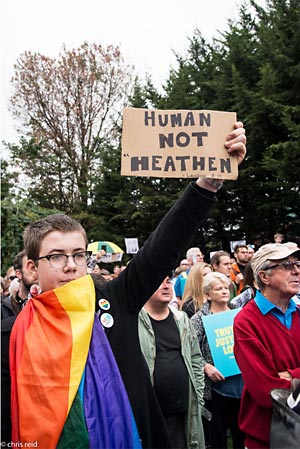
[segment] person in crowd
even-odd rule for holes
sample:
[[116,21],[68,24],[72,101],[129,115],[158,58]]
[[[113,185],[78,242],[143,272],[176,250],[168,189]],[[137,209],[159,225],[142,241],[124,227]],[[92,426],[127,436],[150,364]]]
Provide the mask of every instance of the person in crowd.
[[3,277],[1,277],[1,302],[2,304],[2,300],[7,296],[9,296],[9,286],[7,280]]
[[245,267],[247,263],[249,258],[248,253],[248,249],[247,245],[241,244],[239,244],[235,246],[234,251],[234,255],[236,262],[232,264],[231,269],[231,280],[236,284],[237,290],[237,294],[240,294],[244,286],[244,275]]
[[248,249],[248,263],[251,260],[255,252],[254,245],[250,244],[247,245]]
[[16,316],[21,310],[24,304],[27,300],[31,285],[36,281],[36,276],[32,276],[28,271],[26,267],[27,257],[24,250],[19,253],[15,257],[13,262],[13,266],[15,277],[12,282],[15,282],[15,290],[8,298],[4,299],[1,305],[1,320],[10,316]]
[[183,269],[182,268],[179,264],[178,268],[177,266],[174,271],[171,279],[172,281],[173,286],[175,286],[176,281],[178,277],[182,272],[187,271]]
[[113,279],[113,278],[111,274],[108,270],[102,268],[101,270],[100,268],[100,273],[103,278],[107,281],[109,281]]
[[113,278],[114,278],[118,277],[121,271],[121,269],[120,265],[115,265],[113,268],[113,275],[112,273]]
[[174,295],[170,277],[166,277],[159,287],[145,304],[139,315],[139,337],[142,350],[150,372],[150,377],[166,422],[173,448],[205,448],[201,415],[203,403],[204,375],[203,368],[203,361],[193,327],[186,314],[169,305]]
[[92,271],[92,273],[93,273],[95,274],[100,273],[101,270],[100,265],[99,263],[96,263]]
[[203,281],[203,291],[206,297],[209,306],[196,313],[191,319],[196,331],[199,342],[202,355],[204,359],[205,385],[204,395],[206,408],[212,412],[212,420],[209,422],[204,418],[203,425],[204,423],[205,436],[207,445],[214,449],[227,449],[227,431],[229,426],[232,439],[232,447],[235,449],[244,449],[244,436],[239,427],[238,422],[241,395],[243,384],[242,376],[239,374],[225,378],[222,373],[215,367],[203,323],[202,317],[208,315],[229,311],[229,280],[227,276],[219,272],[213,272],[206,275]]
[[12,297],[16,297],[17,291],[18,293],[20,283],[18,278],[16,278],[10,283],[9,290],[9,296]]
[[16,278],[16,274],[15,271],[14,266],[10,266],[12,267],[9,267],[6,273],[5,277],[6,277],[9,282],[10,280],[10,282]]
[[255,297],[257,289],[258,289],[257,284],[254,278],[254,274],[252,268],[250,260],[245,267],[244,278],[244,287],[240,294],[236,296],[230,301],[229,306],[231,308],[235,308],[242,307],[249,301]]
[[[12,442],[37,441],[39,447],[95,447],[99,448],[116,447],[139,447],[138,432],[143,448],[169,448],[171,444],[165,423],[156,398],[139,344],[138,333],[138,315],[142,307],[157,289],[165,277],[176,265],[180,255],[190,243],[215,201],[215,194],[222,184],[222,180],[201,178],[190,184],[181,197],[166,215],[124,271],[111,281],[99,286],[93,283],[91,276],[86,276],[90,253],[86,251],[87,244],[86,233],[78,222],[63,214],[53,214],[31,225],[24,232],[24,247],[28,257],[27,266],[30,271],[37,274],[42,293],[31,299],[18,317],[12,330],[10,346],[12,389]],[[225,144],[229,154],[235,154],[239,163],[245,158],[245,133],[241,123],[237,123],[234,130],[230,133]],[[99,318],[95,314],[95,300]],[[43,372],[42,379],[36,374]],[[39,401],[35,399],[39,391]]]
[[2,279],[2,284],[1,282],[2,287],[2,291],[1,298],[4,298],[9,296],[9,288],[10,284],[16,277],[15,271],[13,266],[9,267],[5,275]]
[[255,296],[258,288],[257,284],[255,280],[254,273],[252,268],[251,261],[249,261],[246,265],[244,273],[244,287],[242,291],[242,293],[248,289],[250,289],[251,293],[251,298],[252,300]]
[[236,285],[231,279],[231,264],[230,255],[228,252],[224,251],[218,251],[213,254],[213,255],[210,260],[210,262],[212,266],[214,271],[219,272],[220,272],[226,275],[230,281],[229,285],[230,295],[230,300],[232,300],[237,294],[237,289]]
[[280,233],[275,233],[274,238],[274,242],[277,243],[282,243],[284,240],[284,235]]
[[189,275],[186,282],[180,307],[183,311],[187,313],[188,317],[190,318],[203,307],[206,300],[203,293],[202,287],[204,276],[212,271],[212,266],[204,262],[201,262],[194,264],[190,270]]
[[29,271],[27,267],[27,257],[24,250],[19,253],[15,256],[13,263],[14,270],[16,277],[12,282],[17,282],[17,289],[15,293],[10,295],[1,305],[1,431],[2,441],[11,442],[10,397],[10,384],[9,361],[9,343],[11,330],[17,316],[21,311],[27,301],[31,286],[37,281],[36,274]]
[[234,353],[244,380],[244,387],[242,397],[239,424],[246,435],[245,440],[245,446],[250,449],[270,448],[270,428],[272,412],[272,405],[270,393],[272,389],[290,389],[292,380],[300,378],[300,310],[291,298],[299,292],[300,282],[300,248],[293,242],[282,244],[271,243],[261,246],[253,256],[251,263],[258,289],[255,298],[245,305],[235,318],[234,323]]
[[92,254],[89,258],[87,262],[87,272],[90,274],[94,272],[94,270],[96,270],[95,273],[99,272],[97,266],[97,264],[100,269],[100,265],[101,259],[102,257],[106,256],[106,252],[103,248],[96,253],[97,254]]
[[178,277],[174,286],[176,296],[179,303],[180,303],[181,299],[182,299],[186,281],[188,275],[191,268],[194,264],[199,262],[203,262],[204,258],[200,248],[196,247],[192,247],[187,250],[186,254],[186,258],[188,262],[188,266],[186,271],[185,269]]
[[182,259],[180,262],[179,266],[181,269],[181,271],[187,271],[190,267],[190,263],[189,265],[188,259]]
[[9,286],[11,281],[8,280],[5,275],[5,277],[1,277],[1,304],[3,299],[9,296]]

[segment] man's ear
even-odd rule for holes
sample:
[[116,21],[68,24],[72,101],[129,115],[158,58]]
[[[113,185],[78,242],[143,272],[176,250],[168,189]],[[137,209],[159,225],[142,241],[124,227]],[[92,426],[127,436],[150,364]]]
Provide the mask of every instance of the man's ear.
[[265,271],[260,271],[259,270],[258,275],[263,283],[266,285],[269,285],[270,281],[270,275]]
[[25,264],[26,266],[26,268],[32,276],[36,276],[37,279],[37,267],[34,261],[30,259],[28,259]]
[[15,271],[16,277],[20,280],[22,280],[22,274],[21,270],[17,269]]

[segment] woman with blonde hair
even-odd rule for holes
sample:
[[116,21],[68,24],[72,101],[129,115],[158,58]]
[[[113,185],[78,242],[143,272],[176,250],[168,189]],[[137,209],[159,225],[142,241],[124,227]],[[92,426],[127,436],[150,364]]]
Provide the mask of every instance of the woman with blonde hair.
[[203,293],[207,300],[207,308],[203,308],[192,317],[191,321],[195,328],[203,358],[205,363],[204,367],[205,379],[204,396],[205,406],[212,414],[211,422],[203,419],[203,425],[205,434],[206,442],[212,449],[227,449],[228,445],[227,431],[229,426],[231,434],[233,449],[244,449],[244,435],[241,431],[238,424],[238,420],[243,382],[241,374],[237,374],[232,376],[224,377],[221,371],[215,367],[203,322],[203,316],[230,311],[228,303],[230,295],[229,287],[230,279],[222,273],[218,272],[212,272],[205,277],[203,281]]
[[203,279],[205,275],[213,271],[212,267],[209,263],[201,262],[193,265],[189,271],[184,290],[180,308],[185,312],[186,312],[189,317],[190,318],[203,307],[204,302],[206,301],[202,289]]

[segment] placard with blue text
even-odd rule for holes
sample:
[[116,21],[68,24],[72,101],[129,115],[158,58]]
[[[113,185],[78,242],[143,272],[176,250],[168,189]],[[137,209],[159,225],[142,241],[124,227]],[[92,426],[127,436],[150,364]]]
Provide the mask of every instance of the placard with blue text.
[[202,317],[204,328],[206,333],[214,364],[218,370],[222,373],[224,377],[228,377],[241,373],[235,359],[233,351],[234,340],[233,331],[233,322],[234,318],[240,310],[240,308],[232,310],[204,316]]

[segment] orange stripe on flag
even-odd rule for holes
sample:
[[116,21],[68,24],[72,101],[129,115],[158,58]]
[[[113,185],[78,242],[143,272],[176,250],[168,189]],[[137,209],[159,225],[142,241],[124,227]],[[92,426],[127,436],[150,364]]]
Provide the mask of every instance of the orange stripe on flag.
[[[13,329],[11,345],[15,346],[17,355],[12,362],[12,370],[16,376],[12,383],[13,397],[17,404],[16,410],[19,410],[19,417],[15,416],[13,427],[13,440],[23,442],[37,442],[39,448],[52,448],[56,446],[73,400],[78,389],[86,361],[91,335],[94,316],[95,300],[95,295],[93,282],[90,276],[86,276],[53,291],[44,293],[29,301],[18,318]],[[16,404],[12,403],[12,411]]]

